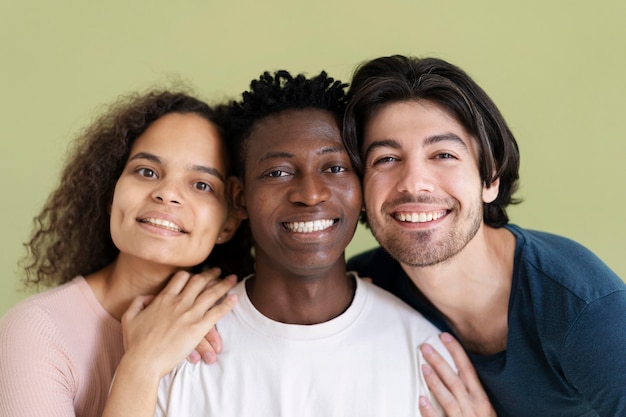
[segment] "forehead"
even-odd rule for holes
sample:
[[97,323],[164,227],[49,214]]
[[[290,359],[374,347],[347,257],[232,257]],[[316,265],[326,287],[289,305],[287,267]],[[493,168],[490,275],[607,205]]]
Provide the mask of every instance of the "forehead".
[[440,105],[428,100],[419,100],[388,103],[375,110],[364,126],[364,147],[375,140],[388,139],[401,139],[406,136],[420,136],[439,135],[443,133],[452,133],[465,138],[470,138],[470,136],[456,118]]
[[340,143],[343,149],[340,131],[336,118],[331,112],[319,109],[290,109],[270,116],[256,123],[247,140],[247,159],[255,159],[265,150],[278,147],[301,147],[315,141],[326,141]]
[[189,113],[169,113],[154,121],[134,142],[131,149],[130,156],[138,152],[150,152],[158,155],[166,161],[181,163],[201,163],[214,166],[224,172],[228,165],[227,150],[222,138],[215,125],[200,115]]

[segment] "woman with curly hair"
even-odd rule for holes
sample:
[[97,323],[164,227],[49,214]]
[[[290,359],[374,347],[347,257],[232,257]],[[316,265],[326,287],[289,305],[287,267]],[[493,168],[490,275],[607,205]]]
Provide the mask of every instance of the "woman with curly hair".
[[[205,103],[182,92],[152,91],[126,97],[115,103],[77,138],[59,183],[36,218],[33,234],[27,246],[30,255],[25,258],[25,283],[37,285],[60,285],[19,303],[0,320],[0,416],[101,416],[111,388],[109,403],[132,414],[130,399],[155,400],[159,379],[195,348],[216,322],[235,305],[232,295],[215,304],[237,281],[233,275],[215,283],[220,270],[214,268],[195,275],[211,266],[219,266],[223,272],[245,275],[253,269],[246,231],[237,231],[241,218],[229,205],[229,195],[237,185],[230,176],[232,164],[224,131],[226,115],[221,106],[214,111]],[[197,352],[190,360],[200,360]]]

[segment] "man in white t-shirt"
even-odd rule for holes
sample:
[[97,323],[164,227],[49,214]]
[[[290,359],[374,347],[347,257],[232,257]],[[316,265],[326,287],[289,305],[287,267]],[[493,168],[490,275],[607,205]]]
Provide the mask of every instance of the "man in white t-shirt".
[[341,120],[345,105],[344,85],[323,73],[311,78],[280,71],[261,75],[230,109],[234,154],[240,156],[237,170],[242,186],[234,196],[234,208],[247,218],[255,245],[256,273],[240,282],[231,292],[239,296],[234,310],[218,323],[223,349],[214,365],[182,363],[161,381],[156,416],[164,416],[420,416],[418,405],[421,396],[431,398],[422,375],[420,347],[426,341],[448,358],[438,337],[439,331],[419,314],[392,295],[346,271],[344,252],[354,233],[362,207],[361,183],[341,139]]

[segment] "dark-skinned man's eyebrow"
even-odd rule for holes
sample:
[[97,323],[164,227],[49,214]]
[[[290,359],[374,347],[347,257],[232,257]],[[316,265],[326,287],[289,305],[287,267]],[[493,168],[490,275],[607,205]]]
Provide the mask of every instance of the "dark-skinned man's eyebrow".
[[[294,158],[296,155],[292,153],[288,152],[276,151],[278,152],[269,152],[261,157],[260,162],[267,160],[274,159],[279,159],[283,158],[288,159]],[[317,154],[322,154],[340,152],[345,152],[345,149],[339,146],[330,146],[328,147],[323,147],[318,150]]]
[[280,159],[284,158],[289,159],[293,158],[295,156],[293,153],[285,152],[268,152],[261,157],[259,161],[262,162],[267,160],[276,159]]

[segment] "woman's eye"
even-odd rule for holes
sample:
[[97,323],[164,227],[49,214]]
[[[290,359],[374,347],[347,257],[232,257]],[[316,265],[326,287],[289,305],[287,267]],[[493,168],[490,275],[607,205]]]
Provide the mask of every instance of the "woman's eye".
[[156,173],[152,170],[148,168],[138,168],[136,172],[140,175],[147,178],[155,178],[157,177]]
[[196,182],[194,185],[195,188],[201,191],[204,191],[209,192],[213,190],[211,186],[209,184],[202,182]]
[[444,152],[441,153],[436,155],[436,158],[441,159],[451,159],[455,158],[452,154]]

